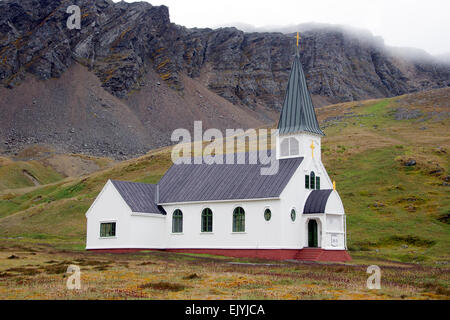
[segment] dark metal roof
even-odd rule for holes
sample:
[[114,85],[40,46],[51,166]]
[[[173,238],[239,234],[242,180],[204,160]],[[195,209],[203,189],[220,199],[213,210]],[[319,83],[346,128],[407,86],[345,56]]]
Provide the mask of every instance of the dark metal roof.
[[279,160],[279,169],[277,173],[273,175],[261,175],[261,168],[269,166],[264,165],[259,162],[255,164],[249,164],[249,153],[242,153],[235,157],[242,159],[245,155],[245,164],[237,164],[236,160],[233,164],[175,164],[168,170],[159,183],[159,204],[169,203],[201,201],[274,198],[279,197],[281,193],[303,160],[303,158],[297,158],[283,159]]
[[165,215],[166,213],[162,207],[156,204],[156,198],[157,186],[153,184],[149,184],[111,180],[111,181],[133,212],[162,214]]
[[282,134],[297,132],[309,132],[321,135],[324,135],[318,123],[311,97],[307,87],[306,80],[298,52],[294,55],[294,59],[289,77],[285,98],[278,125],[279,132]]
[[313,190],[308,197],[305,204],[303,213],[305,214],[324,213],[327,202],[330,195],[333,190],[329,189],[325,189],[323,190]]

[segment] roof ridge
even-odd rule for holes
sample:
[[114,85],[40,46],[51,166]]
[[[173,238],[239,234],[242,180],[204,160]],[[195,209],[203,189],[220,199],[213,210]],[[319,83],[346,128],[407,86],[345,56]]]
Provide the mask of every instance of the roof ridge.
[[158,183],[154,184],[142,182],[136,182],[132,181],[120,180],[110,179],[112,183],[113,182],[118,182],[131,183],[135,184],[150,185],[156,186],[157,184]]

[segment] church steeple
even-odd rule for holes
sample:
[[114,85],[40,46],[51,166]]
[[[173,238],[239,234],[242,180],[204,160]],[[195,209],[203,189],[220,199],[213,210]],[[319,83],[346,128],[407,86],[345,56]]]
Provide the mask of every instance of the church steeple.
[[290,73],[285,97],[278,125],[278,129],[280,134],[296,133],[301,132],[307,132],[317,134],[323,136],[324,134],[320,128],[317,119],[311,97],[307,87],[306,81],[299,54],[298,45],[299,36],[297,32],[297,48],[292,65]]

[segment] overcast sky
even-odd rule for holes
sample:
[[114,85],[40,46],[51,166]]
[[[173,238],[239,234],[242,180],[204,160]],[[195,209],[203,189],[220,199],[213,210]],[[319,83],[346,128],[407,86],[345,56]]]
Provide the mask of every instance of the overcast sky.
[[215,27],[240,23],[252,25],[256,27],[273,26],[287,26],[310,22],[341,24],[367,29],[377,36],[382,36],[387,45],[405,47],[421,48],[432,54],[450,53],[450,0],[306,0],[171,0],[148,0],[153,5],[159,5],[163,4],[169,7],[171,22],[188,27]]

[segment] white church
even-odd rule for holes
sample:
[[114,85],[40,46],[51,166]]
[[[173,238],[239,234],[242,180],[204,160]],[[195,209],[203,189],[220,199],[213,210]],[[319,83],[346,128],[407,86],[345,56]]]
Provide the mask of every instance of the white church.
[[347,261],[352,259],[347,251],[346,234],[346,217],[342,202],[321,160],[321,139],[324,134],[320,129],[297,50],[293,61],[276,137],[276,155],[279,167],[275,175],[261,175],[261,163],[249,164],[173,164],[157,185],[109,180],[87,212],[87,240],[86,249],[113,252],[122,252],[142,250],[161,250],[173,252],[203,253],[236,257],[247,257],[280,260],[292,259],[326,261]]

